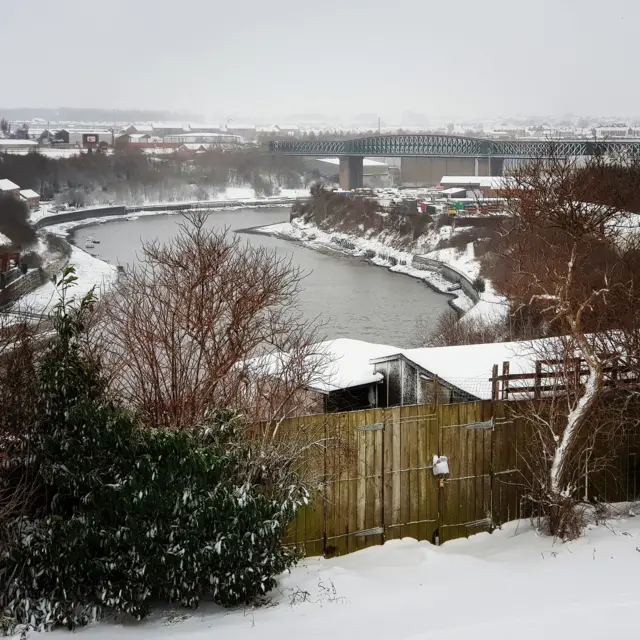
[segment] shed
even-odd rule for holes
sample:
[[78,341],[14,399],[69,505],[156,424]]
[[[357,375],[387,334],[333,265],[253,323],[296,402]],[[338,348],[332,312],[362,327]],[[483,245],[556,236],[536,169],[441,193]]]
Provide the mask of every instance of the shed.
[[0,195],[12,195],[19,198],[20,192],[20,188],[18,185],[7,179],[0,179]]
[[25,189],[20,191],[20,199],[26,203],[31,211],[39,209],[40,203],[40,195],[33,190],[29,189]]

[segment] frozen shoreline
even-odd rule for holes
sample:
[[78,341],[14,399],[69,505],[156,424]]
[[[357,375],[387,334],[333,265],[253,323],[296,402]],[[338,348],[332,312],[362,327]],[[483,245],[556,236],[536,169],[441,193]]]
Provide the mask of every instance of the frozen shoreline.
[[[329,249],[366,260],[372,264],[384,267],[395,273],[400,273],[421,280],[435,291],[449,297],[449,304],[461,317],[470,318],[496,319],[506,314],[506,303],[502,298],[494,293],[490,282],[477,303],[461,290],[453,291],[446,290],[453,284],[436,271],[420,269],[413,266],[414,253],[395,249],[379,241],[338,232],[325,232],[310,224],[297,220],[293,222],[282,223],[246,230],[248,232],[279,237],[286,240],[299,242],[306,246],[316,249]],[[459,269],[459,265],[443,259],[446,255],[437,257],[443,264]],[[471,280],[477,274],[466,274]]]
[[[468,318],[498,319],[506,316],[506,302],[494,293],[490,282],[477,303],[461,290],[447,291],[451,283],[436,271],[429,271],[412,266],[414,253],[395,249],[380,241],[337,232],[331,233],[324,232],[314,226],[297,221],[244,230],[246,232],[276,236],[289,241],[299,242],[311,248],[336,251],[366,260],[374,265],[384,267],[395,273],[403,274],[421,280],[433,290],[449,298],[449,305],[461,316]],[[69,264],[76,268],[78,291],[88,292],[94,285],[104,294],[118,282],[117,267],[97,258],[72,243],[73,251]],[[183,212],[171,209],[177,203],[168,203],[165,209],[130,212],[118,217],[112,216],[91,217],[91,209],[87,210],[88,217],[79,220],[49,225],[47,230],[68,240],[77,229],[116,220],[134,220],[142,216],[167,215],[178,215]],[[212,201],[201,209],[217,211],[246,208],[284,206],[259,199],[247,199],[241,202]],[[19,299],[18,305],[29,296],[29,303],[36,307],[38,313],[46,313],[51,303],[50,283]],[[453,260],[451,250],[433,251],[433,258],[460,270],[461,263]],[[478,263],[472,258],[467,264],[477,270]],[[468,277],[473,278],[478,273],[468,273]]]

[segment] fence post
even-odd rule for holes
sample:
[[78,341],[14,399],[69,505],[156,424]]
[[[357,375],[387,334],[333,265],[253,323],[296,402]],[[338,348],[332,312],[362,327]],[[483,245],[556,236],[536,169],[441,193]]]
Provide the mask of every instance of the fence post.
[[541,383],[542,365],[541,361],[537,361],[536,364],[535,376],[534,389],[534,398],[538,400],[541,396]]
[[509,386],[509,382],[508,378],[509,374],[509,361],[504,361],[502,367],[503,386],[502,389],[502,400],[508,400]]
[[499,399],[498,376],[498,364],[493,365],[491,382],[492,380],[492,401],[495,401]]

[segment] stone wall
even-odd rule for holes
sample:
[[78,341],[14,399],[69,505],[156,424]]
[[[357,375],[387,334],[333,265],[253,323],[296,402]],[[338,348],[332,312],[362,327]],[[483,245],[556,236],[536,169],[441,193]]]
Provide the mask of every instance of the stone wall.
[[458,283],[466,295],[476,303],[480,300],[480,295],[475,289],[472,281],[467,275],[460,272],[449,265],[443,262],[423,256],[413,256],[412,266],[417,269],[437,271],[447,280],[452,283]]
[[25,274],[16,269],[18,275],[8,282],[5,288],[0,291],[0,308],[8,305],[16,300],[20,297],[29,293],[51,280],[53,276],[58,274],[68,263],[71,252],[71,247],[64,239],[49,235],[48,238],[51,246],[57,250],[57,257],[48,263],[43,267],[32,269]]
[[124,206],[112,206],[110,207],[104,207],[88,209],[81,209],[74,211],[58,213],[53,215],[41,217],[34,226],[39,229],[56,224],[81,221],[86,219],[110,216],[119,216],[127,214],[127,208]]

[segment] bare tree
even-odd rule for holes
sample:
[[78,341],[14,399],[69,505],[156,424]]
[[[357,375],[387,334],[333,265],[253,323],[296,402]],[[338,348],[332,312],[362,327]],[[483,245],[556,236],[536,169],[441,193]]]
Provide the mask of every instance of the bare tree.
[[571,523],[578,488],[575,482],[577,460],[584,459],[593,441],[613,434],[614,421],[604,418],[600,409],[612,382],[609,374],[623,359],[626,364],[637,357],[629,351],[636,348],[624,336],[632,335],[637,324],[639,262],[630,215],[624,208],[623,193],[629,192],[629,180],[635,180],[636,189],[640,187],[640,171],[637,167],[623,178],[608,169],[604,158],[595,158],[585,167],[570,159],[553,157],[529,163],[517,169],[508,181],[505,196],[510,219],[497,249],[502,266],[494,286],[511,301],[513,314],[529,313],[538,316],[541,332],[563,338],[532,343],[538,362],[556,367],[548,376],[547,390],[553,398],[560,392],[563,402],[556,399],[531,415],[541,445],[539,452],[544,461],[538,466],[546,473],[538,476],[550,521],[551,533],[570,536],[577,526]]
[[510,339],[509,329],[505,321],[501,319],[494,319],[476,316],[459,318],[457,313],[452,309],[448,309],[441,314],[433,325],[420,320],[418,324],[418,345],[424,347],[438,347],[501,342]]
[[303,275],[288,260],[269,250],[242,244],[238,238],[206,227],[206,213],[186,215],[177,235],[166,244],[150,242],[143,245],[141,262],[129,271],[118,292],[103,304],[104,320],[100,329],[106,367],[111,375],[113,389],[126,401],[136,408],[150,425],[181,429],[198,424],[210,408],[230,408],[242,412],[248,422],[264,421],[272,426],[274,437],[278,422],[289,416],[304,413],[312,399],[307,390],[322,373],[326,365],[317,322],[304,319],[297,303]]

